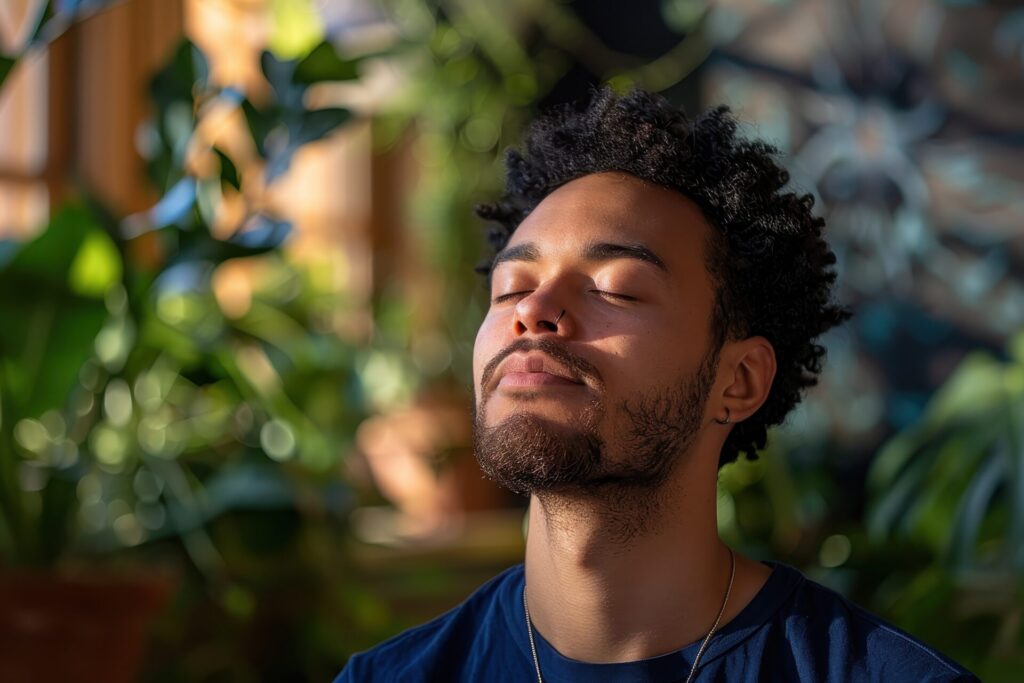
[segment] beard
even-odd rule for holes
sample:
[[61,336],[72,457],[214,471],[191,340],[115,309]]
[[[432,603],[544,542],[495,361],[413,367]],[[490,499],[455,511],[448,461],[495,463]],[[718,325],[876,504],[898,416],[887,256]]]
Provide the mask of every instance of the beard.
[[[474,453],[485,475],[501,486],[523,495],[537,494],[542,500],[556,494],[578,495],[599,494],[606,499],[610,488],[638,500],[663,486],[699,431],[704,408],[713,381],[718,359],[718,348],[712,348],[704,357],[697,371],[667,384],[634,394],[612,406],[619,424],[612,437],[615,453],[611,453],[598,429],[609,417],[608,407],[602,399],[601,392],[572,425],[558,424],[528,411],[514,413],[495,425],[486,425],[486,395],[474,412]],[[595,368],[547,339],[529,343],[522,340],[508,348],[492,361],[492,367],[511,352],[536,348],[573,368],[584,368],[591,377],[601,379]]]

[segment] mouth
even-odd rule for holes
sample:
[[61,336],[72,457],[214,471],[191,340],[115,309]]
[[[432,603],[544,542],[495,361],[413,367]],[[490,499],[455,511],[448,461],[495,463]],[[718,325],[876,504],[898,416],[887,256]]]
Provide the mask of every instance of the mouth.
[[497,387],[504,388],[527,387],[531,388],[546,387],[574,387],[585,386],[584,382],[578,379],[566,368],[545,354],[534,352],[524,354],[516,353],[511,355],[499,366]]
[[541,371],[542,372],[508,372],[502,375],[498,384],[499,387],[527,387],[550,386],[582,386],[582,383],[557,375]]

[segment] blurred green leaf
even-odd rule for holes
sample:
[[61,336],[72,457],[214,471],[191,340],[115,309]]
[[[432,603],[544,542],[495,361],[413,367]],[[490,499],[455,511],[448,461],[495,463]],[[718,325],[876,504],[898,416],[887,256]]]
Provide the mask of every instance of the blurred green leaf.
[[885,481],[881,486],[884,493],[879,496],[868,518],[870,532],[876,538],[884,538],[893,532],[906,517],[929,464],[925,458],[918,458],[903,471],[899,477],[891,481]]
[[1001,560],[1024,568],[1024,558],[1015,539],[1024,538],[1024,486],[1021,463],[1024,458],[1021,417],[1024,412],[1024,387],[1020,380],[1024,368],[1013,357],[1006,363],[984,352],[967,356],[933,398],[918,422],[884,444],[869,473],[869,488],[872,494],[868,512],[869,527],[876,540],[898,536],[921,542],[956,568],[970,568],[995,561],[992,546],[982,554],[981,549],[989,539],[997,539]]
[[302,119],[302,123],[293,141],[293,145],[303,145],[320,139],[345,123],[352,117],[351,111],[343,108],[325,108],[307,112]]
[[261,156],[266,157],[267,153],[267,140],[276,129],[283,129],[283,124],[281,120],[281,112],[280,107],[258,108],[246,99],[241,104],[248,128],[258,151]]
[[327,81],[337,81],[352,80],[358,78],[358,61],[346,59],[340,56],[334,46],[330,43],[325,41],[316,46],[306,57],[299,61],[295,69],[293,77],[294,82],[307,85]]
[[1024,569],[1024,401],[1011,401],[1006,404],[1006,415],[1009,437],[1007,443],[1010,474],[1009,489],[1011,504],[1010,514],[1009,545],[1011,549],[1011,563],[1018,570]]
[[179,45],[166,65],[154,75],[150,82],[150,93],[154,107],[153,117],[140,136],[142,154],[147,160],[147,169],[152,180],[160,191],[166,190],[185,177],[184,160],[186,150],[194,131],[196,113],[199,102],[209,95],[209,67],[205,57],[190,41],[184,40]]
[[103,231],[92,215],[81,205],[70,205],[62,208],[51,220],[49,225],[31,240],[23,245],[15,254],[5,271],[5,275],[9,277],[16,276],[34,279],[44,283],[49,287],[63,288],[67,281],[67,274],[88,235],[95,231]]
[[116,246],[107,234],[100,230],[92,230],[85,237],[77,254],[68,272],[70,291],[83,296],[97,298],[102,298],[111,287],[122,279],[122,260]]
[[213,150],[216,154],[220,162],[220,175],[222,182],[232,187],[237,190],[241,190],[241,182],[238,170],[232,160],[222,151],[214,146]]
[[2,55],[0,55],[0,87],[1,89],[7,77],[11,72],[18,61],[17,57]]
[[928,424],[942,424],[955,416],[961,418],[986,412],[1001,396],[1005,367],[988,353],[977,352],[965,357],[952,375],[929,402],[925,419]]
[[289,136],[287,145],[282,149],[270,152],[265,172],[265,182],[269,184],[287,172],[295,153],[304,145],[320,140],[349,120],[352,115],[350,110],[342,108],[326,108],[304,112],[297,116],[299,124],[289,126]]
[[305,87],[296,85],[293,79],[297,63],[296,61],[282,60],[271,52],[266,50],[261,53],[260,60],[261,70],[265,78],[270,85],[278,102],[287,109],[301,108]]
[[173,104],[181,102],[190,104],[194,102],[196,93],[206,88],[209,75],[209,66],[204,54],[189,40],[183,40],[179,44],[168,63],[154,75],[150,83],[150,94],[158,111],[164,111]]
[[39,415],[48,409],[61,407],[77,380],[79,369],[93,351],[93,342],[107,315],[103,302],[94,296],[83,296],[71,289],[68,274],[90,235],[103,231],[81,206],[68,206],[55,215],[47,229],[21,249],[0,274],[0,291],[25,293],[21,296],[0,297],[0,318],[6,322],[0,328],[0,382],[7,384],[10,405],[4,405],[5,419]]
[[1011,338],[1008,347],[1011,357],[1020,365],[1024,366],[1024,332],[1019,332]]
[[971,563],[977,544],[979,531],[991,504],[993,496],[1006,474],[1007,465],[1005,448],[998,448],[987,456],[980,467],[970,477],[967,488],[961,499],[954,525],[949,536],[951,558],[955,566],[964,566]]

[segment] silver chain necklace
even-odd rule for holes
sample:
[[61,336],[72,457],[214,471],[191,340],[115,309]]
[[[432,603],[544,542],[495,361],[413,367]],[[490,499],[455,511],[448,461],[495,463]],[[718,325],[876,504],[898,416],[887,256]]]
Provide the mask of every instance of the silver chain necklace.
[[[696,655],[685,683],[690,683],[694,676],[701,658],[708,644],[718,627],[726,609],[731,592],[735,575],[735,553],[730,549],[731,568],[729,581],[722,605],[714,623],[704,639]],[[523,602],[530,647],[537,676],[538,683],[543,683],[533,632],[533,628],[528,608],[526,587],[524,582],[523,597]]]

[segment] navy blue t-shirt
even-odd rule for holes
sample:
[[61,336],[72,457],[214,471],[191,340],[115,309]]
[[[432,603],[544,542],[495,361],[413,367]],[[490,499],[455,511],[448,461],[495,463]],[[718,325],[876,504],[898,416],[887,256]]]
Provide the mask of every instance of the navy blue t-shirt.
[[[754,599],[713,637],[700,662],[695,682],[825,681],[832,683],[871,681],[945,682],[978,680],[974,675],[938,652],[784,564],[767,562],[773,571]],[[524,572],[521,563],[488,581],[458,607],[421,626],[409,630],[369,650],[353,656],[334,683],[419,682],[529,683],[537,678],[528,640],[523,603]],[[674,683],[685,681],[701,642],[696,642],[674,652],[644,660],[625,663],[597,664],[580,662],[561,655],[535,630],[534,635],[543,678],[546,683]]]

